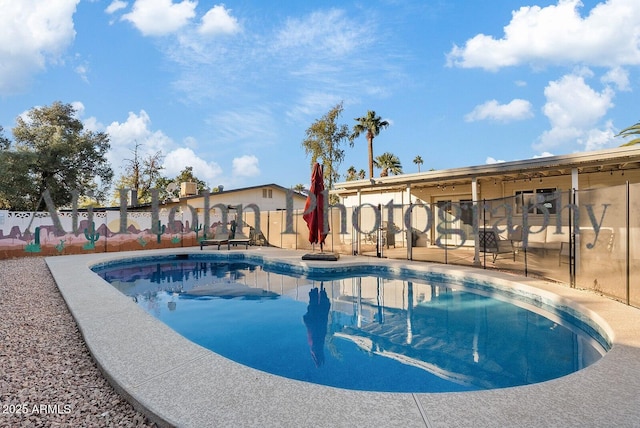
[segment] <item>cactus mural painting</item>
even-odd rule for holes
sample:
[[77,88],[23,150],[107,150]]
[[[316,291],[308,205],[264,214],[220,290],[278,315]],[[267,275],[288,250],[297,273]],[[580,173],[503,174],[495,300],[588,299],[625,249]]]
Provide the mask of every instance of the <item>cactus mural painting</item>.
[[95,222],[91,222],[91,231],[89,231],[87,227],[84,230],[84,234],[85,238],[89,241],[83,245],[83,248],[88,250],[91,249],[95,249],[95,242],[99,239],[100,235],[95,229]]
[[115,210],[111,208],[87,210],[82,209],[54,211],[52,206],[47,211],[27,212],[14,212],[0,209],[0,259],[31,255],[72,255],[100,251],[108,252],[123,251],[132,251],[153,248],[174,248],[182,246],[193,246],[203,239],[209,238],[212,233],[208,226],[222,224],[228,215],[224,210],[218,208],[209,211],[209,216],[195,208],[189,207],[192,216],[176,219],[171,208],[160,205],[157,209],[152,207],[150,212],[147,207]]
[[41,251],[40,240],[40,227],[36,227],[35,230],[34,242],[28,243],[25,247],[25,252],[39,252]]
[[159,219],[157,223],[158,225],[158,229],[156,233],[155,233],[157,237],[157,243],[160,244],[161,242],[161,237],[164,233],[166,229],[166,225],[162,225],[160,220]]
[[201,240],[206,239],[206,233],[202,234],[205,236],[201,237],[198,237],[198,234],[203,228],[202,224],[199,224],[193,227],[193,229],[196,234],[196,242],[200,242]]

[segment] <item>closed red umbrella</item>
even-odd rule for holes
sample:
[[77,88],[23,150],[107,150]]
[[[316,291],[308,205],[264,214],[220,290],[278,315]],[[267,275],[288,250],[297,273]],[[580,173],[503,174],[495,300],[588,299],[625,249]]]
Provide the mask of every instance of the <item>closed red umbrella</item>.
[[323,245],[329,229],[328,224],[325,232],[324,217],[324,189],[323,170],[319,163],[315,163],[312,170],[310,191],[305,204],[305,209],[303,218],[307,224],[309,231],[309,242],[313,244],[319,243],[322,252]]

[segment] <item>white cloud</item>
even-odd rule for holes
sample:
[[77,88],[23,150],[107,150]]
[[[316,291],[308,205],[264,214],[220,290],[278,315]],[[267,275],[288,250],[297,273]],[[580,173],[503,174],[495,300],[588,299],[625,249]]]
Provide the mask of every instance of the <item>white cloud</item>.
[[185,0],[179,3],[173,3],[172,0],[136,0],[133,6],[132,12],[123,15],[121,19],[129,21],[145,36],[161,36],[173,33],[185,26],[195,15],[195,8],[198,2]]
[[70,103],[74,110],[75,110],[75,114],[76,118],[81,118],[85,112],[85,108],[84,104],[80,101],[74,101]]
[[45,2],[37,0],[2,1],[0,20],[0,95],[6,95],[20,92],[28,86],[31,76],[45,69],[48,64],[54,64],[60,61],[61,55],[73,41],[76,33],[74,28],[73,17],[79,0],[61,0],[54,2]]
[[[176,177],[186,166],[191,166],[196,177],[210,184],[220,179],[223,169],[215,162],[202,159],[189,147],[177,147],[173,140],[166,135],[160,130],[153,131],[150,116],[142,109],[139,114],[129,113],[126,121],[121,123],[116,121],[107,126],[105,130],[110,137],[111,149],[107,156],[117,177],[123,172],[122,167],[128,160],[133,160],[136,144],[138,144],[138,157],[142,159],[159,151],[164,155],[162,174],[168,177]],[[98,130],[101,126],[93,117],[85,121],[85,126],[92,125]],[[191,137],[186,137],[183,143],[193,147],[197,146],[197,142]],[[80,104],[83,112],[85,108]]]
[[[290,99],[285,107],[288,119],[307,122],[310,117],[325,113],[327,108],[342,100],[348,103],[358,103],[363,96],[384,97],[406,82],[398,47],[379,35],[383,32],[374,11],[355,18],[346,11],[333,8],[272,22],[269,27],[250,33],[249,37],[218,38],[205,36],[191,26],[179,33],[173,43],[167,43],[163,51],[179,68],[179,77],[173,86],[190,99],[197,102],[215,101],[216,105],[238,106],[255,105],[257,100],[265,98],[265,87],[280,91],[279,96],[265,104],[271,108],[285,98]],[[319,97],[331,101],[318,101]]]
[[485,164],[492,164],[503,163],[506,161],[504,160],[498,160],[490,156],[488,156],[485,161]]
[[92,132],[100,132],[104,130],[104,125],[97,120],[98,119],[93,116],[82,121],[85,129]]
[[217,139],[221,142],[227,143],[232,142],[237,145],[242,144],[246,147],[254,147],[269,145],[273,144],[276,140],[277,131],[275,128],[277,121],[274,117],[272,112],[266,108],[239,110],[234,111],[230,110],[214,115],[206,120],[207,124],[214,129],[217,135]]
[[85,129],[91,132],[100,132],[104,130],[104,125],[101,123],[94,117],[85,118],[83,117],[86,109],[83,103],[79,101],[75,101],[70,103],[75,111],[75,117],[80,120],[81,120]]
[[234,158],[232,162],[233,172],[234,176],[248,177],[252,177],[256,176],[260,174],[259,161],[257,157],[253,155],[245,155],[238,158]]
[[609,108],[613,107],[612,100],[615,94],[610,88],[606,88],[601,92],[597,92],[586,83],[583,77],[571,74],[563,76],[560,80],[550,82],[544,91],[547,101],[543,109],[544,114],[548,117],[553,127],[562,128],[568,128],[572,127],[583,128],[593,125],[597,120],[604,116]]
[[74,70],[80,77],[85,83],[89,83],[89,81],[87,75],[89,71],[89,66],[86,64],[82,64],[77,66],[76,66]]
[[345,11],[338,9],[332,9],[327,11],[317,11],[301,19],[290,18],[283,29],[278,33],[274,47],[278,50],[290,51],[292,49],[302,49],[308,53],[321,54],[334,57],[342,57],[356,52],[360,45],[368,42],[367,25],[361,22],[349,19]]
[[326,91],[316,91],[312,92],[308,92],[300,96],[298,102],[295,104],[286,112],[287,116],[295,120],[303,120],[319,111],[327,111],[342,101],[342,98],[337,94],[333,94]]
[[579,143],[584,146],[584,150],[589,151],[603,149],[609,147],[614,140],[616,133],[614,129],[612,121],[608,121],[605,126],[605,129],[592,129],[586,132],[583,138],[579,139]]
[[237,19],[231,16],[230,10],[225,9],[224,5],[217,5],[212,8],[203,16],[201,25],[198,29],[198,32],[203,35],[233,34],[239,32],[241,29]]
[[546,157],[554,156],[553,153],[545,151],[538,155],[534,155],[533,157],[534,159]]
[[119,10],[126,8],[128,5],[128,3],[124,1],[119,0],[115,0],[110,3],[110,5],[104,11],[108,14],[112,14],[118,11]]
[[222,168],[215,162],[208,162],[198,157],[192,149],[188,148],[179,148],[168,152],[164,160],[164,167],[163,174],[169,177],[175,177],[188,166],[193,167],[193,174],[200,179],[204,181],[211,187],[216,179],[220,177],[222,173]]
[[[550,82],[544,91],[547,101],[543,108],[544,113],[550,121],[551,129],[543,133],[538,143],[534,144],[534,148],[541,149],[556,147],[566,143],[579,142],[586,145],[593,146],[599,140],[596,136],[598,123],[614,105],[612,101],[614,94],[613,90],[607,86],[601,92],[597,92],[586,83],[583,77],[575,74],[564,75],[560,80]],[[588,140],[593,142],[587,144]]]
[[545,7],[535,6],[527,6],[513,12],[511,21],[504,29],[504,36],[499,39],[483,34],[479,34],[465,42],[463,48],[455,45],[447,56],[447,65],[469,68],[476,67],[491,70],[527,63],[534,65],[585,63],[591,65],[607,66],[632,65],[640,64],[640,3],[636,0],[608,0],[595,6],[586,17],[582,17],[579,10],[583,5],[580,0],[558,0],[558,4]]
[[507,122],[517,120],[521,120],[533,117],[531,102],[520,99],[515,99],[507,104],[499,104],[497,100],[494,99],[477,106],[473,110],[473,111],[465,116],[465,120],[469,122],[489,119],[503,122]]
[[107,156],[117,176],[118,172],[118,168],[122,166],[125,159],[132,159],[136,144],[139,144],[138,151],[138,156],[142,158],[154,154],[159,151],[166,155],[173,145],[173,141],[161,131],[154,131],[150,130],[151,122],[149,115],[142,109],[138,115],[130,111],[127,120],[123,123],[113,122],[106,127],[106,131],[110,138],[111,146],[111,150]]
[[615,67],[608,71],[600,80],[605,84],[613,84],[617,90],[622,91],[631,91],[631,88],[629,80],[629,73],[627,70],[620,67]]

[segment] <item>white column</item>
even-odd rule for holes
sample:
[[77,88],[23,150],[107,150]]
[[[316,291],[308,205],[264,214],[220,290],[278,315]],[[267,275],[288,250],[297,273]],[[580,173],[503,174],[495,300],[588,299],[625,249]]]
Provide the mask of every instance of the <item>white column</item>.
[[356,250],[358,255],[362,254],[361,253],[360,237],[360,233],[359,229],[363,226],[361,224],[360,209],[362,204],[361,199],[361,191],[359,188],[357,192],[358,200],[358,216],[359,214],[358,223],[358,229],[356,232]]
[[[472,188],[472,200],[474,211],[476,214],[473,219],[474,224],[475,223],[473,228],[474,232],[478,230],[479,219],[478,200],[478,189],[477,176],[473,176],[471,184]],[[479,240],[476,235],[474,242],[474,265],[480,265],[479,246]]]
[[[576,274],[579,270],[580,260],[580,235],[578,232],[575,236],[575,266]],[[574,192],[577,192],[579,189],[579,174],[578,169],[574,167],[571,171],[571,186]],[[575,193],[575,206],[579,207],[578,195],[579,194]],[[574,223],[573,226],[574,228],[578,228],[580,226]]]
[[[407,229],[406,233],[407,247],[407,259],[412,261],[412,228],[413,226],[411,220],[411,216],[409,216],[410,222],[409,220],[409,225],[404,225]],[[411,185],[407,184],[406,190],[408,203],[411,207]],[[403,221],[404,224],[404,218]]]

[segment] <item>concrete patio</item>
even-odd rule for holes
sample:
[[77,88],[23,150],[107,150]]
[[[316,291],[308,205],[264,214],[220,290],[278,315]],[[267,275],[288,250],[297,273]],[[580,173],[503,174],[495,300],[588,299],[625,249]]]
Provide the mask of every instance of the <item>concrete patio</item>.
[[[114,259],[159,255],[216,252],[194,248],[49,257],[46,261],[68,306],[72,313],[95,360],[118,392],[160,425],[188,427],[223,426],[279,426],[318,427],[355,426],[448,427],[561,426],[566,427],[637,426],[640,412],[640,311],[596,294],[533,278],[518,277],[504,273],[463,266],[441,265],[414,261],[345,256],[330,266],[382,263],[425,271],[451,272],[466,276],[489,276],[499,282],[510,282],[514,288],[536,288],[540,294],[555,297],[559,303],[577,308],[598,322],[613,341],[612,349],[598,362],[576,373],[547,382],[521,387],[461,393],[416,394],[406,393],[377,393],[337,389],[278,377],[230,361],[187,340],[147,313],[88,269],[93,264]],[[258,254],[268,259],[291,263],[326,266],[327,262],[301,262],[303,252],[260,247],[230,252]]]

